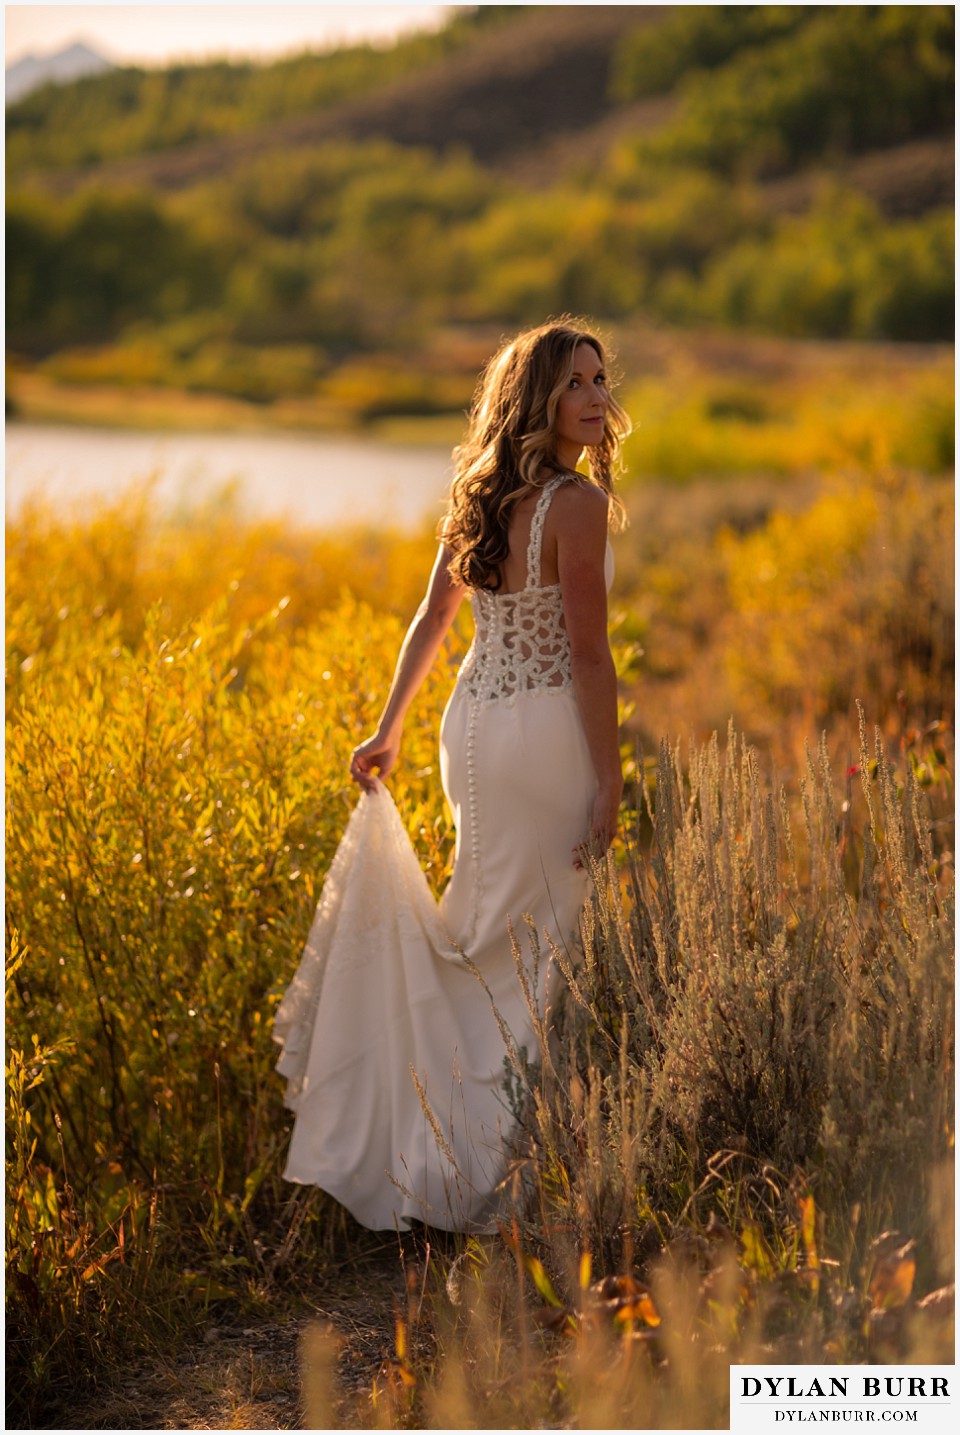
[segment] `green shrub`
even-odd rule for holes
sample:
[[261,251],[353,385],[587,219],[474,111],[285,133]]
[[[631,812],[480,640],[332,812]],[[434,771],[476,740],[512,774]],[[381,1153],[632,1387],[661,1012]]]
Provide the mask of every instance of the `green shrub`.
[[946,6],[901,6],[821,6],[796,33],[744,51],[710,74],[688,73],[682,81],[683,104],[680,116],[643,147],[662,161],[700,164],[728,175],[778,173],[813,157],[876,148],[950,128],[953,120],[953,8]]
[[8,196],[7,280],[11,306],[9,320],[11,341],[28,345],[100,339],[139,319],[161,320],[194,307],[215,305],[221,293],[221,276],[212,251],[182,223],[168,215],[162,202],[146,192],[87,190],[65,203],[29,194]]
[[645,24],[625,40],[617,54],[611,79],[611,93],[620,101],[628,101],[669,91],[687,70],[714,70],[743,48],[764,45],[805,25],[817,12],[817,6],[687,5],[675,8],[655,24]]
[[809,215],[781,218],[767,238],[745,237],[709,257],[699,280],[686,273],[674,273],[663,279],[657,298],[659,309],[674,320],[709,319],[730,325],[793,337],[815,336],[926,341],[946,341],[952,336],[953,216],[949,211],[935,211],[917,221],[885,222],[866,198],[840,189],[827,189]]

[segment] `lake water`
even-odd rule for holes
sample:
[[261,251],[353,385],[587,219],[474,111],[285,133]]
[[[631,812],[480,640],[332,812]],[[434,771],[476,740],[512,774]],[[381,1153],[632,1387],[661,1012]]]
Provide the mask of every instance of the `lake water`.
[[235,500],[242,511],[253,516],[284,517],[303,526],[330,527],[353,523],[389,523],[410,529],[441,514],[451,473],[448,448],[392,445],[373,440],[323,435],[140,432],[14,422],[6,426],[6,513],[12,518],[30,495],[42,494],[59,505],[82,511],[93,498],[114,498],[137,481],[154,475],[153,498],[159,509],[167,511],[191,507],[221,493],[226,485],[235,486]]

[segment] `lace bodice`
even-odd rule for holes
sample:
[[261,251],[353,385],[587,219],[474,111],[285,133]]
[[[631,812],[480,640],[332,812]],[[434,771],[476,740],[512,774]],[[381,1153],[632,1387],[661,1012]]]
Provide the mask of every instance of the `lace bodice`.
[[[561,690],[571,685],[570,646],[565,624],[559,583],[544,586],[540,583],[542,538],[545,519],[554,491],[572,476],[560,474],[544,487],[533,513],[526,557],[527,575],[524,588],[507,594],[479,589],[472,593],[475,638],[461,668],[459,678],[472,698],[482,702],[514,700],[518,694],[541,689]],[[612,578],[612,552],[607,544],[605,571],[608,589]]]

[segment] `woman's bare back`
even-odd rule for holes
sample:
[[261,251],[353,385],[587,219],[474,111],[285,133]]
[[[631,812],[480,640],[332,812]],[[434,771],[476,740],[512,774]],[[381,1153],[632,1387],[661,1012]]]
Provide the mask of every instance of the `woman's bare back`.
[[[511,593],[524,589],[527,581],[527,559],[532,520],[543,489],[532,489],[519,500],[512,511],[508,535],[509,550],[507,558],[500,568],[501,583],[498,594]],[[550,519],[551,506],[545,518],[540,561],[540,586],[550,586],[558,583],[557,551],[556,537]]]

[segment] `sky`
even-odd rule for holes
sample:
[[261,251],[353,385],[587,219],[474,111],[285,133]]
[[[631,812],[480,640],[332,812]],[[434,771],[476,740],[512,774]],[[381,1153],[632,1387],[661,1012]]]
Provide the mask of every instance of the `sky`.
[[5,66],[9,66],[29,53],[41,58],[82,39],[116,63],[160,64],[182,59],[198,60],[214,56],[268,58],[307,48],[320,49],[350,40],[381,38],[438,25],[452,6],[433,4],[372,4],[362,0],[346,0],[338,5],[273,5],[262,1],[258,6],[229,3],[199,4],[139,4],[101,5],[40,3],[4,6]]

